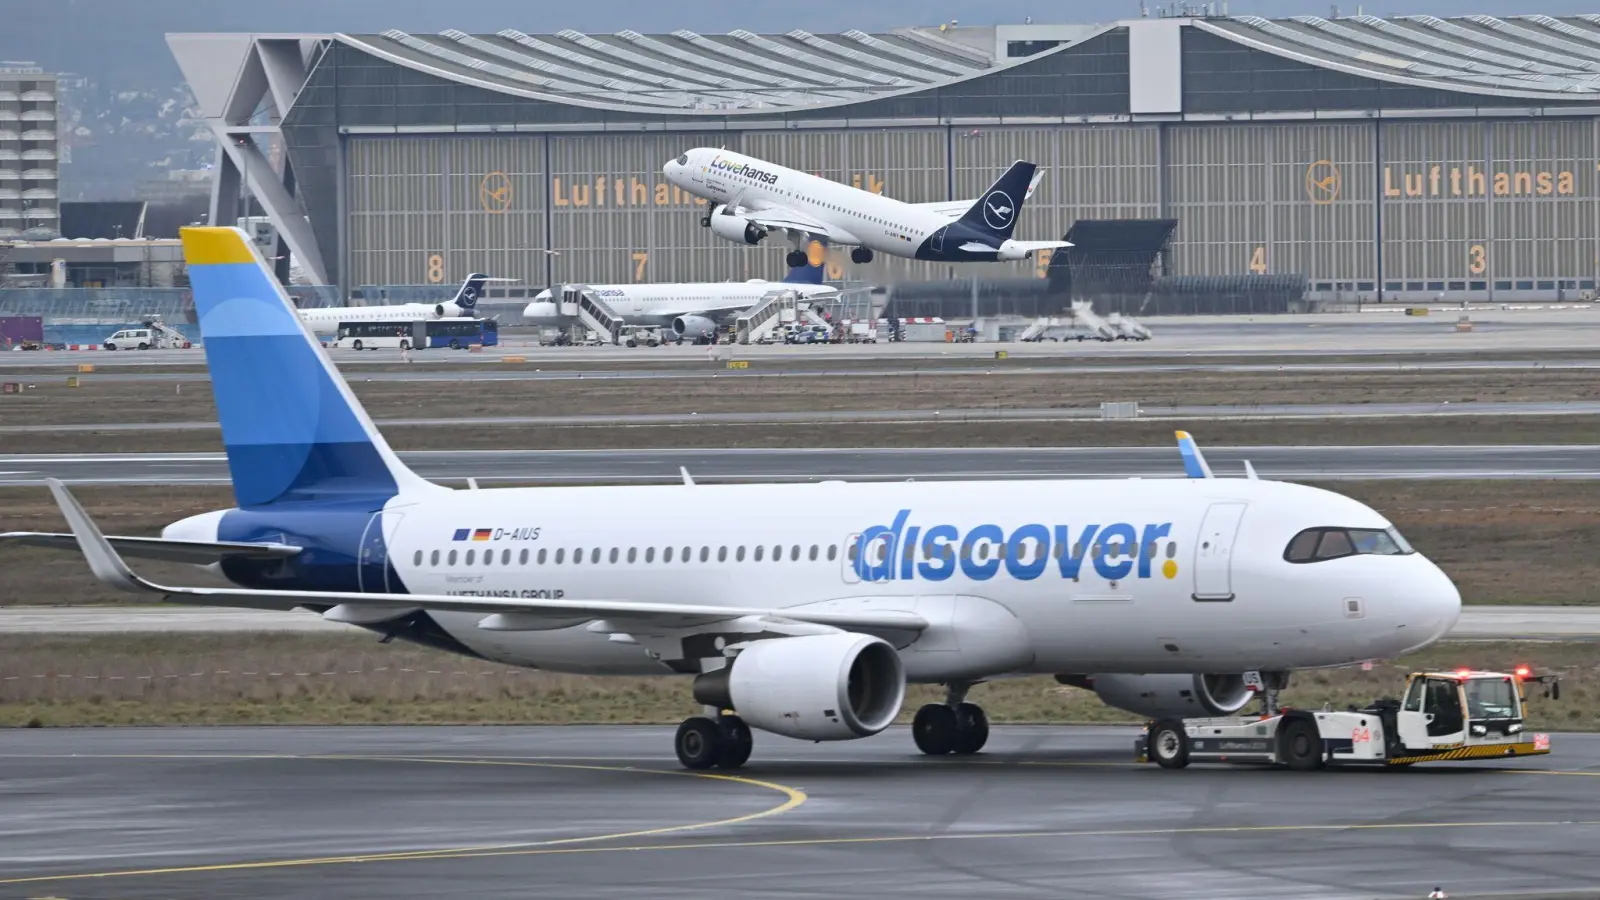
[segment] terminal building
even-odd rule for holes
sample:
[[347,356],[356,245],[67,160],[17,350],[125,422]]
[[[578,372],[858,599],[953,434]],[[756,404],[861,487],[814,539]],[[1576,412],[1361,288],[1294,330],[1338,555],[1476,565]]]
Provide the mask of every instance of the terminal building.
[[[231,221],[243,183],[249,185],[307,278],[350,291],[381,285],[450,285],[472,270],[517,278],[532,291],[545,284],[780,278],[785,247],[780,237],[753,248],[722,242],[697,224],[704,208],[663,181],[662,164],[691,146],[722,146],[913,202],[974,197],[1015,158],[1038,162],[1048,175],[1021,215],[1018,238],[1057,239],[1081,221],[1175,221],[1155,273],[1172,279],[1302,276],[1312,294],[1361,300],[1577,298],[1595,289],[1600,239],[1600,16],[1355,17],[1157,17],[1090,25],[906,28],[884,33],[562,33],[172,34],[167,39],[219,141],[212,206],[217,221]],[[867,267],[833,262],[830,278],[888,283],[950,278],[951,266],[881,258]],[[1045,277],[1042,262],[979,265],[984,278]]]

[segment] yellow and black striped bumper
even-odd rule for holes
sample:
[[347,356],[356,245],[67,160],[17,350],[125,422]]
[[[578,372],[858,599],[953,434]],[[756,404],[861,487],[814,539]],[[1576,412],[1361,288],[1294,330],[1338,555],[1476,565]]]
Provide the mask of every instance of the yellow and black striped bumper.
[[1387,760],[1388,765],[1406,765],[1419,762],[1508,758],[1537,755],[1547,755],[1550,751],[1548,746],[1539,747],[1532,740],[1523,742],[1493,745],[1483,745],[1464,747],[1423,754],[1401,756]]

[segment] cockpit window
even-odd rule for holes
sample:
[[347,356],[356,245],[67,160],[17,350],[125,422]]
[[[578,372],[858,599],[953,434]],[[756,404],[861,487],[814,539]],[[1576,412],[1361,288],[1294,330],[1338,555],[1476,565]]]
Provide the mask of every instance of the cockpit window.
[[680,165],[688,165],[688,156],[686,153],[678,156],[677,163]]
[[1378,555],[1389,556],[1408,555],[1416,552],[1395,529],[1351,529],[1335,527],[1309,528],[1295,535],[1285,549],[1284,560],[1295,563],[1308,563],[1341,558],[1354,555]]

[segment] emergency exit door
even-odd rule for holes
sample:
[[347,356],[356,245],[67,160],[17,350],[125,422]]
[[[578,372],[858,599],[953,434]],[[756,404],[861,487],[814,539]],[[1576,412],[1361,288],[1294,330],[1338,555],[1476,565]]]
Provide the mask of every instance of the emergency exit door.
[[1198,601],[1225,602],[1234,599],[1231,577],[1231,559],[1239,526],[1247,504],[1242,502],[1221,502],[1211,504],[1204,517],[1195,548],[1194,563],[1194,585],[1193,600]]

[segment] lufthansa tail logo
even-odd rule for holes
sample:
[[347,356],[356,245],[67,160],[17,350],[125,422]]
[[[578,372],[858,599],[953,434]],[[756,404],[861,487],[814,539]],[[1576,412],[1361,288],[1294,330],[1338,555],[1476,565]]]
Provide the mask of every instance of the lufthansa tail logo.
[[1007,193],[1001,191],[992,191],[984,200],[983,216],[986,224],[997,230],[1003,230],[1011,224],[1015,210],[1014,203]]

